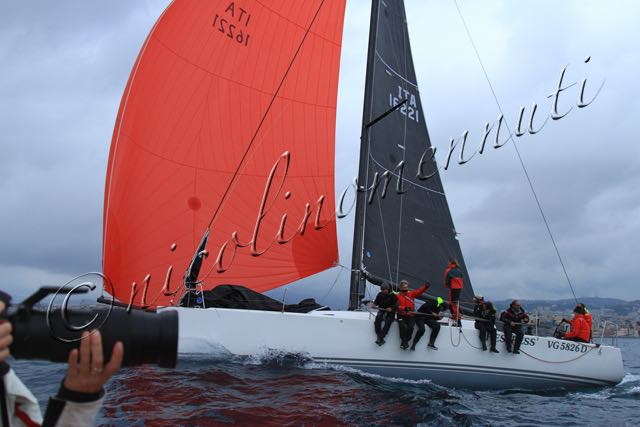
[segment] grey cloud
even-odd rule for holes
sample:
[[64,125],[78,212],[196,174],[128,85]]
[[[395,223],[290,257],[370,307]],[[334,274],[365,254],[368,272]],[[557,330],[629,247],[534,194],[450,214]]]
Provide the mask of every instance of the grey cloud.
[[0,166],[0,225],[2,245],[0,249],[0,287],[23,293],[24,289],[46,283],[51,284],[83,272],[100,268],[102,205],[105,171],[112,128],[122,92],[141,43],[164,6],[161,2],[43,2],[6,2],[1,8],[0,17],[0,127],[2,131]]

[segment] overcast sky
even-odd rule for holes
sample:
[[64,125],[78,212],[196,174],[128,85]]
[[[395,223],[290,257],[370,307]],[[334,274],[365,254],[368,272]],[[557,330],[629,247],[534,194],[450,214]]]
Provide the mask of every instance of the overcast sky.
[[[573,110],[561,120],[548,122],[540,133],[516,139],[578,296],[605,296],[639,300],[640,254],[640,147],[636,125],[640,116],[640,84],[637,76],[640,63],[640,3],[633,1],[483,1],[457,0],[511,130],[520,107],[538,103],[540,120],[551,110],[548,95],[553,92],[563,67],[568,64],[565,83],[587,81],[585,94],[589,100],[604,79],[606,84],[591,106]],[[164,0],[56,1],[3,1],[0,6],[0,288],[21,296],[42,284],[60,284],[77,274],[100,269],[102,213],[105,172],[111,135],[122,92],[144,38],[168,2]],[[441,175],[475,290],[492,298],[568,298],[571,294],[513,148],[510,144],[497,150],[490,148],[464,166],[453,165]],[[469,129],[469,148],[477,146],[485,123],[493,121],[500,113],[467,35],[453,0],[406,0],[406,5],[415,67],[431,139],[442,156],[450,139]],[[345,24],[338,105],[336,189],[338,196],[356,175],[370,7],[370,1],[349,0]],[[340,270],[333,269],[290,288],[290,295],[325,296]],[[352,216],[339,221],[340,257],[343,264],[350,265]],[[345,307],[349,275],[344,270],[324,303]],[[579,89],[575,86],[565,92],[559,107],[562,112],[576,103]]]

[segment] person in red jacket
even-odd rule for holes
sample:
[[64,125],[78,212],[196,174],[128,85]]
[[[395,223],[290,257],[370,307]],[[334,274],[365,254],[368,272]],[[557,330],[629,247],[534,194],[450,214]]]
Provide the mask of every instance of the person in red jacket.
[[425,292],[430,286],[428,283],[424,283],[419,289],[413,291],[409,291],[409,283],[405,280],[401,280],[399,289],[400,291],[396,297],[397,299],[398,321],[401,340],[401,349],[405,350],[409,347],[409,343],[412,337],[415,320],[414,316],[415,308],[415,298]]
[[564,334],[563,338],[572,341],[588,343],[590,335],[590,329],[584,317],[584,313],[583,309],[578,305],[574,310],[573,318],[570,322],[570,331]]
[[450,310],[452,314],[452,319],[456,322],[458,326],[461,326],[460,316],[458,310],[459,299],[463,286],[463,274],[456,259],[450,257],[449,262],[444,273],[444,286],[449,289],[449,300]]
[[579,303],[578,306],[580,306],[582,309],[584,313],[583,315],[585,320],[586,321],[589,328],[589,342],[591,341],[592,331],[592,327],[593,319],[587,308],[584,303]]

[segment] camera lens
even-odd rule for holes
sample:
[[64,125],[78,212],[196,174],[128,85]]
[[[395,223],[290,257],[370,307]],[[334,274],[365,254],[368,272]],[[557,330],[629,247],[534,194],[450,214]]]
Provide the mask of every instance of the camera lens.
[[[47,314],[45,310],[34,309],[24,312],[18,312],[9,317],[12,323],[14,341],[11,347],[11,354],[18,359],[40,359],[66,363],[70,349],[78,348],[82,331],[99,327],[103,340],[104,361],[108,361],[115,343],[121,341],[124,346],[123,366],[131,366],[143,364],[156,364],[162,367],[175,367],[177,357],[178,335],[178,316],[176,311],[166,311],[155,313],[135,310],[127,312],[125,308],[113,307],[97,307],[99,308],[68,309],[63,317],[60,309],[51,310],[47,324]],[[87,324],[86,328],[78,328]]]

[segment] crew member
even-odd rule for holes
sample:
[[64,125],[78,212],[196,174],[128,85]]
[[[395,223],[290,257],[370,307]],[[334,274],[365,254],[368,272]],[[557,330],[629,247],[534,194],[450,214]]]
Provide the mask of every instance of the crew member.
[[584,318],[587,323],[589,330],[589,342],[591,341],[592,335],[592,327],[593,319],[591,314],[584,303],[579,303],[578,305],[583,309],[584,315],[583,313]]
[[[377,338],[376,344],[381,345],[385,343],[384,339],[387,334],[394,319],[397,308],[397,298],[390,290],[390,285],[387,283],[383,283],[380,287],[380,291],[376,297],[372,305],[373,308],[377,308],[378,310],[374,323],[374,327]],[[384,321],[384,327],[382,325]]]
[[453,320],[458,326],[462,326],[459,313],[459,299],[463,286],[463,274],[456,259],[450,256],[449,261],[444,273],[444,286],[449,289],[449,302]]
[[430,286],[428,283],[424,283],[419,289],[413,291],[409,291],[409,283],[405,280],[400,281],[400,293],[396,296],[397,300],[397,306],[398,320],[401,342],[401,349],[406,350],[409,346],[409,342],[412,336],[415,319],[414,313],[415,307],[415,298],[425,292]]
[[435,342],[440,330],[440,325],[438,320],[442,319],[441,311],[448,310],[448,303],[438,296],[436,300],[430,300],[426,302],[419,308],[415,318],[415,324],[418,328],[412,344],[411,349],[414,352],[416,345],[425,332],[425,324],[429,326],[431,330],[429,341],[427,347],[431,349],[436,350]]
[[505,337],[507,352],[512,352],[513,337],[512,334],[516,335],[515,343],[513,346],[513,354],[520,354],[519,350],[524,337],[524,333],[522,329],[522,325],[528,323],[529,318],[525,311],[522,307],[519,300],[513,300],[508,308],[501,313],[500,320],[504,323],[503,330]]
[[482,296],[473,297],[476,304],[474,305],[475,328],[479,330],[479,336],[483,351],[487,351],[486,340],[488,336],[490,339],[490,351],[494,353],[499,353],[496,347],[496,334],[497,334],[495,325],[496,317],[496,309],[491,301],[487,301],[485,302]]
[[582,307],[579,305],[575,307],[573,314],[573,319],[569,322],[565,319],[562,320],[571,324],[570,331],[564,334],[563,338],[567,340],[586,343],[589,342],[590,330],[588,324],[583,315],[584,311]]

